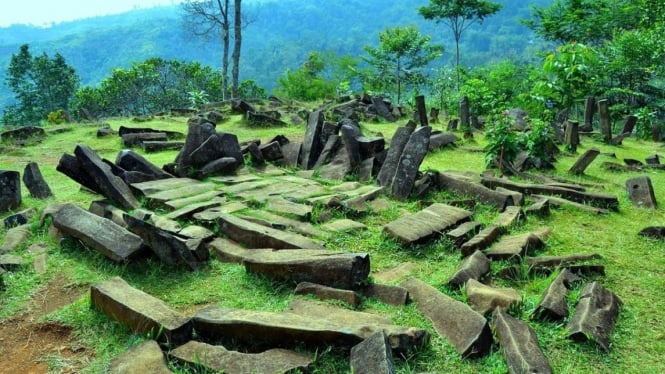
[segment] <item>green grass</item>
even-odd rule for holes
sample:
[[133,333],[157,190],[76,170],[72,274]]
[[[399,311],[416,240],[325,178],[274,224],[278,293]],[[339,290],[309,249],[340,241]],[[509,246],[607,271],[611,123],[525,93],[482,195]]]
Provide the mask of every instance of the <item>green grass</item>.
[[[639,175],[649,175],[656,190],[656,198],[662,198],[665,172],[655,171],[612,173],[599,168],[603,161],[621,162],[623,158],[643,159],[662,150],[661,144],[628,139],[620,146],[607,146],[584,138],[577,155],[561,155],[552,174],[578,182],[603,185],[603,190],[593,190],[619,196],[620,211],[600,217],[574,209],[553,209],[551,216],[544,218],[530,217],[513,232],[525,232],[544,226],[553,228],[552,234],[538,254],[557,255],[594,252],[602,254],[607,276],[594,278],[618,295],[624,302],[614,331],[610,337],[611,351],[605,355],[592,343],[576,344],[566,338],[565,324],[533,321],[530,316],[553,276],[525,275],[514,281],[495,280],[498,286],[513,287],[522,293],[524,304],[512,312],[529,323],[537,332],[541,346],[555,372],[576,373],[624,373],[665,372],[665,335],[663,290],[665,286],[665,243],[638,237],[637,232],[647,226],[665,224],[664,209],[651,210],[634,208],[627,199],[624,184],[627,179]],[[162,300],[183,313],[192,314],[201,306],[214,303],[237,308],[274,311],[284,310],[293,297],[292,286],[245,273],[243,266],[210,261],[210,266],[192,273],[169,268],[154,260],[143,260],[126,265],[114,264],[99,254],[71,240],[65,240],[61,245],[47,237],[45,229],[38,229],[35,218],[31,242],[44,241],[50,244],[47,275],[39,277],[31,270],[18,271],[5,278],[7,289],[0,300],[0,320],[17,314],[34,293],[58,273],[66,276],[70,286],[87,286],[119,275],[134,286]],[[350,235],[336,235],[326,243],[329,249],[371,253],[372,272],[394,267],[406,261],[416,264],[415,275],[456,299],[465,300],[463,291],[449,289],[444,285],[459,263],[459,256],[444,238],[406,249],[382,233],[381,226],[397,218],[404,211],[415,212],[423,207],[415,199],[396,203],[385,213],[356,216],[344,211],[334,211],[332,216],[353,218],[368,225],[367,230]],[[72,131],[48,137],[41,143],[21,149],[9,147],[0,158],[0,169],[22,171],[28,161],[37,161],[56,198],[45,201],[30,199],[24,190],[24,205],[40,208],[55,202],[71,202],[86,208],[96,196],[81,191],[76,183],[54,169],[62,153],[72,153],[77,142],[84,143],[104,157],[114,160],[122,145],[119,137],[96,139],[97,125],[72,125]],[[368,298],[359,308],[391,317],[394,323],[428,329],[432,335],[430,344],[413,354],[396,359],[397,372],[401,373],[436,372],[482,373],[505,373],[507,368],[498,345],[489,356],[478,360],[463,360],[444,339],[436,335],[429,321],[418,313],[414,305],[396,308]],[[85,372],[95,373],[104,371],[112,357],[145,339],[90,308],[88,295],[44,318],[73,326],[82,344],[96,353]],[[471,141],[461,141],[458,148],[445,149],[428,155],[421,169],[483,172],[483,152],[469,152],[469,148],[483,149],[484,141],[480,133]],[[241,141],[259,138],[265,141],[280,133],[294,139],[303,137],[304,126],[249,130],[237,116],[217,126],[219,130],[236,134]],[[349,371],[348,359],[344,352],[333,349],[318,352],[314,373],[343,373]],[[186,132],[186,118],[158,118],[150,122],[135,124],[125,118],[108,121],[115,130],[121,125],[158,128]],[[571,176],[566,172],[580,154],[591,147],[598,147],[603,152],[582,176]],[[487,223],[499,214],[491,207],[477,206],[474,219]],[[366,130],[391,137],[396,124],[362,124]],[[145,155],[157,165],[172,162],[178,152],[172,151]],[[457,197],[444,192],[426,195],[425,200],[445,202]],[[570,294],[571,310],[579,295],[581,285]],[[195,369],[178,367],[180,373],[203,372]],[[510,263],[493,263],[493,273]],[[48,357],[55,368],[59,365],[58,357]],[[17,252],[30,260],[30,255],[22,248]],[[604,153],[616,153],[617,161]]]

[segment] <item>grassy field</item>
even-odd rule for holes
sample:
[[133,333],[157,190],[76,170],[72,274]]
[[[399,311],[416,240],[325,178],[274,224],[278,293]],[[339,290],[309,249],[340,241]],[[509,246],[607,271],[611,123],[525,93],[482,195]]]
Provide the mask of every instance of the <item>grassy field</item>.
[[[577,155],[560,155],[553,174],[576,182],[602,185],[596,191],[619,196],[620,210],[602,217],[570,208],[555,210],[546,218],[530,217],[513,232],[525,232],[544,226],[552,227],[552,234],[539,254],[558,255],[595,252],[602,255],[607,274],[596,279],[618,295],[624,304],[610,339],[611,351],[605,354],[593,343],[574,343],[566,338],[565,324],[531,321],[530,316],[553,277],[525,277],[516,281],[493,280],[496,285],[516,288],[522,295],[524,304],[513,313],[526,321],[537,331],[540,344],[554,371],[561,373],[665,373],[665,300],[665,243],[638,237],[637,233],[646,226],[665,225],[665,211],[634,208],[627,198],[624,182],[633,176],[646,175],[651,178],[658,199],[662,200],[665,187],[665,171],[609,172],[599,168],[603,161],[622,162],[623,158],[643,159],[663,150],[661,144],[628,138],[622,146],[606,146],[584,137]],[[243,266],[220,263],[214,258],[208,267],[194,272],[175,271],[153,260],[122,265],[112,263],[99,254],[67,240],[56,244],[33,220],[33,238],[18,250],[18,254],[31,259],[24,246],[43,240],[50,245],[47,275],[39,276],[29,269],[15,272],[5,279],[8,288],[0,294],[0,322],[24,312],[24,307],[34,294],[56,277],[66,277],[66,287],[84,288],[113,276],[121,276],[132,285],[164,301],[179,311],[190,314],[207,304],[259,310],[279,311],[285,309],[293,296],[292,287],[245,273]],[[384,213],[353,218],[368,225],[368,229],[355,235],[337,235],[326,243],[327,248],[370,253],[373,272],[391,268],[405,262],[414,263],[414,275],[455,298],[465,300],[462,292],[448,290],[444,284],[459,264],[459,256],[444,239],[405,249],[382,234],[381,225],[395,219],[404,211],[416,212],[419,208],[418,200],[394,203],[394,208]],[[119,137],[95,138],[98,126],[73,124],[70,131],[47,137],[43,142],[20,148],[5,145],[0,160],[0,169],[22,171],[28,161],[37,161],[56,198],[43,201],[30,198],[24,188],[24,206],[42,208],[53,202],[73,202],[86,208],[96,196],[81,191],[76,183],[54,169],[62,153],[73,153],[76,143],[84,143],[104,157],[114,161],[122,145]],[[397,308],[367,298],[359,308],[390,317],[396,324],[426,328],[433,334],[430,344],[410,356],[396,358],[397,372],[402,373],[506,373],[507,368],[498,344],[490,356],[477,360],[463,360],[443,338],[437,336],[429,322],[418,313],[414,305]],[[86,294],[77,301],[47,315],[42,319],[72,326],[80,343],[94,353],[83,366],[86,373],[103,373],[111,358],[146,338],[133,333],[90,308],[90,297]],[[477,133],[474,140],[460,142],[460,147],[442,150],[428,155],[421,170],[461,170],[481,173],[484,169],[482,152],[470,152],[469,148],[481,149],[484,145],[482,134]],[[241,141],[258,138],[264,141],[278,134],[300,139],[305,128],[296,126],[272,129],[250,129],[236,116],[218,126],[222,131],[235,133]],[[343,352],[332,349],[318,352],[313,373],[347,373],[351,369]],[[111,127],[117,129],[119,125],[156,128],[186,132],[186,118],[165,117],[137,125],[126,119],[109,120]],[[579,154],[592,147],[599,147],[602,153],[583,176],[575,177],[566,173]],[[363,124],[365,130],[392,137],[396,124]],[[489,207],[476,206],[474,218],[488,224],[498,213]],[[176,155],[175,151],[146,155],[157,166],[173,161]],[[51,372],[62,372],[62,360],[56,355],[48,359]],[[444,202],[452,197],[446,193],[431,193],[425,199]],[[571,312],[579,295],[578,288],[570,293]],[[492,263],[493,273],[507,264]],[[174,368],[181,372],[194,372],[193,368]],[[336,216],[346,215],[343,211],[335,211]]]

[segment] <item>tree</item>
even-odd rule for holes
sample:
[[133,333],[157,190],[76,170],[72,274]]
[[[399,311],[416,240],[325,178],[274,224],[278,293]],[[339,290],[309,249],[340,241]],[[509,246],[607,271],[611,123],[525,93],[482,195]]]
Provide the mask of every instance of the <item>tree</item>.
[[294,71],[287,71],[283,77],[278,78],[279,87],[277,91],[277,95],[282,95],[294,99],[308,101],[312,101],[334,96],[335,92],[335,83],[323,77],[323,73],[326,68],[326,65],[319,52],[310,52],[307,61],[298,69]]
[[[222,81],[221,83],[224,95],[224,100],[228,89],[229,52],[230,51],[231,29],[233,33],[234,44],[231,58],[232,62],[231,96],[234,97],[238,96],[240,53],[242,44],[242,30],[243,22],[241,4],[241,0],[234,0],[233,7],[233,17],[231,17],[231,5],[230,0],[189,0],[182,2],[182,8],[184,12],[185,25],[196,35],[203,36],[209,36],[212,34],[219,33],[223,50],[222,57]],[[231,20],[233,20],[233,29],[231,26]]]
[[2,122],[38,122],[46,118],[49,113],[69,109],[70,103],[79,84],[80,80],[74,68],[69,66],[62,55],[57,52],[52,59],[45,53],[36,57],[32,56],[27,43],[20,47],[19,53],[12,55],[6,79],[6,83],[14,93],[18,104],[11,106],[5,114]]
[[531,18],[522,22],[543,39],[563,44],[575,41],[592,46],[601,46],[606,40],[611,40],[616,30],[632,30],[639,24],[640,18],[639,2],[648,2],[653,0],[555,0],[549,7],[532,7]]
[[366,77],[365,82],[371,87],[396,93],[397,103],[401,102],[402,91],[410,86],[415,88],[426,81],[426,75],[422,72],[422,68],[429,64],[434,59],[441,56],[443,52],[443,46],[430,44],[431,37],[421,35],[419,30],[414,26],[401,27],[397,26],[379,33],[379,43],[378,47],[365,46],[364,50],[369,54],[363,58],[374,70]]
[[464,31],[474,23],[481,23],[486,18],[498,12],[503,6],[502,4],[483,0],[430,0],[429,5],[420,7],[417,11],[427,20],[433,20],[437,23],[442,23],[448,26],[452,30],[456,46],[457,87],[459,91],[460,83],[460,72],[459,74],[460,59],[459,42]]

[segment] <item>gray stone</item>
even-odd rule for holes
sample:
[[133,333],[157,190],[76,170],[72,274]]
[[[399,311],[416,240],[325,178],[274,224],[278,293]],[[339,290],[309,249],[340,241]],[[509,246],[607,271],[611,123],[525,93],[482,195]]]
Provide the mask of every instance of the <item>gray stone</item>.
[[486,356],[490,351],[493,340],[492,334],[486,319],[480,314],[471,309],[468,305],[453,299],[442,293],[435,288],[416,278],[411,278],[404,281],[399,285],[408,290],[419,311],[431,321],[436,332],[447,340],[463,358],[473,358]]
[[97,201],[92,201],[88,209],[88,211],[94,214],[112,221],[118,225],[126,228],[126,224],[123,219],[124,211],[116,207],[105,200]]
[[297,217],[300,221],[308,221],[311,217],[313,209],[311,205],[300,204],[286,199],[281,197],[270,197],[266,202],[265,208],[268,210],[289,216],[293,216]]
[[561,266],[565,266],[593,260],[602,259],[602,255],[595,253],[589,254],[575,254],[559,256],[548,256],[526,257],[526,264],[531,268],[538,268],[549,267],[553,268]]
[[440,203],[434,203],[428,207],[414,214],[404,216],[396,220],[385,225],[383,230],[387,235],[400,241],[401,245],[409,245],[429,240],[450,228],[468,220],[472,213],[468,211],[448,205]]
[[106,281],[91,286],[90,293],[92,307],[131,329],[135,333],[148,334],[158,341],[170,344],[181,344],[190,340],[192,336],[192,321],[187,317],[175,311],[162,301],[150,295],[131,286],[120,277],[114,277]]
[[185,198],[209,192],[216,189],[217,185],[213,183],[204,183],[199,181],[187,179],[190,183],[173,188],[149,194],[146,197],[146,202],[149,207],[158,207],[165,206],[166,202]]
[[362,160],[360,145],[358,141],[362,134],[357,126],[351,126],[346,124],[341,126],[341,131],[343,143],[352,169],[357,168]]
[[222,157],[218,159],[213,160],[206,164],[202,166],[196,174],[197,178],[202,179],[211,175],[221,173],[229,173],[233,172],[236,168],[237,164],[237,160],[232,157]]
[[567,296],[570,289],[572,289],[573,283],[580,281],[581,279],[564,267],[557,276],[547,288],[544,292],[541,300],[534,312],[534,316],[540,318],[558,321],[562,320],[568,316],[569,310],[567,300]]
[[187,343],[169,352],[171,357],[181,362],[186,363],[198,369],[202,368],[222,372],[226,374],[269,373],[289,373],[295,371],[307,371],[309,367],[314,361],[311,357],[293,351],[282,349],[272,349],[259,353],[244,353],[236,351],[231,351],[222,346],[193,341]]
[[111,360],[108,374],[148,373],[161,374],[168,374],[173,372],[169,368],[165,357],[158,343],[153,340],[146,340],[131,348],[127,351],[115,357]]
[[438,176],[438,186],[442,189],[463,196],[471,198],[478,202],[496,207],[499,211],[503,211],[508,207],[516,204],[513,197],[512,193],[507,193],[489,189],[481,184],[466,180],[452,173],[440,173]]
[[363,160],[373,157],[379,154],[384,151],[385,147],[385,139],[382,137],[372,137],[360,136],[355,139],[357,140],[360,154],[360,159]]
[[163,262],[172,266],[185,266],[191,270],[197,269],[200,265],[199,259],[193,254],[191,250],[184,241],[180,240],[175,236],[144,221],[125,214],[124,219],[127,224],[130,231],[143,239],[143,240],[157,256]]
[[225,234],[230,239],[236,241],[250,248],[263,248],[286,249],[304,248],[311,249],[322,249],[323,246],[301,235],[294,233],[278,230],[260,225],[228,214],[219,214],[217,217],[217,224],[221,232]]
[[16,171],[12,171],[0,170],[0,213],[2,213],[17,209],[21,204],[22,199],[21,196],[21,188],[20,173]]
[[66,204],[53,215],[53,225],[63,233],[73,237],[81,241],[88,246],[98,251],[112,260],[118,262],[125,262],[140,254],[144,247],[143,239],[109,220],[98,216],[72,204]]
[[125,182],[121,178],[116,176],[111,172],[111,168],[99,158],[99,156],[89,148],[82,144],[78,144],[74,152],[82,167],[87,175],[94,180],[99,192],[112,201],[118,204],[125,209],[136,209],[140,205]]
[[521,207],[517,206],[508,206],[494,221],[494,225],[506,231],[510,231],[510,229],[515,227],[519,221],[524,220],[524,213]]
[[420,127],[412,133],[402,153],[392,182],[391,191],[392,196],[399,200],[405,200],[409,195],[414,185],[415,180],[421,164],[428,151],[429,143],[429,138],[431,131],[431,127]]
[[165,179],[150,181],[135,183],[131,184],[131,188],[138,193],[146,196],[155,194],[159,192],[166,191],[198,183],[200,182],[194,179],[184,178],[171,178],[169,179]]
[[374,283],[370,283],[359,290],[363,296],[368,297],[375,298],[389,305],[398,306],[406,305],[409,301],[409,291],[402,287],[382,284]]
[[196,225],[191,225],[184,228],[177,233],[180,236],[190,239],[200,239],[205,241],[210,239],[216,236],[214,232],[204,227]]
[[134,171],[146,174],[152,177],[152,179],[159,179],[172,178],[172,175],[159,168],[146,159],[141,155],[132,150],[125,149],[120,151],[116,157],[115,164],[127,171]]
[[405,262],[400,264],[395,267],[382,270],[373,274],[373,278],[378,281],[385,282],[393,282],[397,281],[402,280],[410,276],[417,268],[416,264],[409,262]]
[[35,257],[33,261],[33,267],[35,271],[36,274],[41,275],[45,274],[47,270],[47,263],[48,255],[44,253]]
[[596,148],[591,148],[581,155],[578,159],[570,169],[569,172],[573,174],[579,175],[583,174],[586,169],[595,159],[600,153],[600,150]]
[[327,223],[321,226],[325,230],[336,232],[346,233],[359,231],[366,230],[367,226],[359,222],[348,219],[339,219],[334,221]]
[[625,182],[626,189],[629,199],[633,204],[634,206],[653,209],[657,209],[657,203],[650,178],[646,176],[642,176],[638,177],[632,178]]
[[54,196],[49,186],[42,176],[41,172],[37,163],[33,162],[29,162],[25,167],[22,179],[26,187],[29,191],[31,196],[38,199],[43,199],[48,198]]
[[308,119],[307,128],[305,135],[305,139],[302,145],[301,154],[301,167],[306,170],[310,169],[316,162],[322,150],[324,145],[321,141],[321,133],[324,120],[324,115],[322,111],[315,111],[310,114]]
[[530,232],[528,233],[506,237],[502,239],[491,248],[486,254],[489,259],[494,260],[509,260],[515,257],[525,257],[529,252],[544,247],[544,242],[535,234]]
[[144,151],[149,153],[170,150],[181,150],[185,144],[185,142],[179,141],[142,141],[141,146]]
[[352,168],[346,148],[342,147],[336,154],[333,158],[330,163],[322,166],[320,172],[320,177],[327,179],[336,180],[343,180],[352,172]]
[[580,295],[580,298],[575,308],[575,314],[567,325],[568,337],[575,341],[582,342],[590,339],[596,342],[605,352],[609,352],[609,335],[613,330],[622,302],[614,293],[607,289],[597,282],[591,282],[584,287]]
[[454,145],[455,142],[459,141],[459,139],[456,135],[451,132],[439,132],[431,135],[430,137],[429,150],[431,151],[439,149],[444,148],[449,145]]
[[299,158],[302,146],[302,143],[298,142],[291,142],[281,146],[281,150],[283,154],[282,164],[286,167],[295,167],[299,165]]
[[335,288],[309,282],[299,282],[294,291],[296,295],[312,295],[322,300],[338,300],[347,303],[355,308],[359,305],[361,300],[358,294],[353,291]]
[[448,281],[449,285],[459,288],[466,284],[469,279],[480,280],[490,269],[490,261],[482,251],[477,250],[471,255],[466,257],[459,266],[457,271],[452,275]]
[[336,135],[330,135],[327,140],[314,166],[315,169],[320,167],[325,164],[331,161],[331,159],[339,149],[341,142],[340,136]]
[[386,120],[390,122],[395,122],[396,119],[383,97],[377,96],[373,96],[371,99],[372,105],[376,111],[377,114]]
[[466,242],[461,245],[460,250],[462,257],[469,256],[477,250],[483,250],[487,248],[499,238],[503,231],[502,229],[494,225],[490,225],[478,233]]
[[4,227],[8,229],[18,226],[27,224],[28,222],[37,212],[36,208],[32,207],[23,210],[11,215],[4,218],[3,221]]
[[458,248],[471,237],[475,235],[482,226],[481,222],[473,221],[469,221],[461,224],[453,230],[449,231],[445,234],[446,238],[452,241],[454,246]]
[[200,117],[193,117],[188,120],[188,131],[185,143],[175,161],[178,166],[181,177],[189,167],[194,165],[194,163],[191,159],[191,153],[201,146],[206,140],[216,135],[215,129],[215,125],[207,120]]
[[335,252],[323,249],[274,250],[270,249],[255,249],[247,252],[243,260],[246,271],[250,273],[259,273],[276,280],[296,283],[305,281],[343,289],[358,289],[367,279],[370,269],[370,256],[365,253],[353,253]]
[[393,361],[392,352],[386,336],[383,331],[379,331],[367,338],[362,342],[356,345],[351,349],[350,358],[352,374],[391,374],[395,373],[395,369]]
[[525,213],[527,217],[532,215],[540,217],[544,217],[550,215],[550,201],[547,197],[543,199],[538,199],[530,205],[525,209]]
[[602,99],[597,102],[598,107],[599,119],[599,126],[601,134],[605,143],[609,143],[612,137],[612,126],[609,111],[609,99]]
[[398,127],[391,140],[390,148],[388,150],[387,154],[380,171],[377,176],[377,180],[380,185],[386,187],[390,186],[396,171],[400,157],[407,143],[414,128],[409,126]]
[[387,324],[377,323],[378,315],[368,322],[365,313],[346,311],[340,308],[328,308],[325,317],[305,309],[299,312],[288,311],[280,313],[226,308],[218,306],[209,306],[198,311],[193,318],[195,329],[203,339],[231,341],[243,344],[250,344],[255,347],[295,346],[301,342],[310,347],[322,348],[330,346],[350,348],[377,332],[383,330],[389,338],[392,349],[402,352],[407,352],[428,342],[429,336],[425,330]]
[[261,167],[265,165],[266,161],[257,144],[253,142],[252,142],[246,147],[247,151],[251,157],[251,164],[257,167]]
[[547,374],[552,373],[552,370],[547,359],[541,351],[535,331],[526,323],[513,318],[504,311],[500,309],[496,309],[493,315],[493,319],[500,345],[503,349],[504,355],[508,368],[508,372],[512,374],[532,373]]
[[167,141],[167,133],[128,133],[121,136],[124,147],[131,147],[141,145],[142,142],[147,141]]
[[265,161],[274,162],[282,159],[283,155],[279,141],[274,141],[263,145],[259,147],[260,152]]
[[217,237],[207,244],[209,251],[213,253],[220,262],[227,263],[233,263],[242,264],[243,260],[249,256],[252,250],[244,248],[238,243],[226,238],[221,238]]
[[173,199],[169,200],[164,203],[164,207],[168,210],[176,210],[189,206],[187,205],[197,204],[203,202],[208,202],[216,198],[224,192],[214,190],[206,191],[196,195]]
[[0,255],[0,267],[11,271],[16,270],[24,266],[26,263],[22,256],[8,254]]
[[501,309],[506,310],[521,303],[521,297],[519,293],[513,289],[507,288],[495,288],[483,284],[474,279],[468,279],[465,289],[469,305],[476,311],[484,315],[496,309]]

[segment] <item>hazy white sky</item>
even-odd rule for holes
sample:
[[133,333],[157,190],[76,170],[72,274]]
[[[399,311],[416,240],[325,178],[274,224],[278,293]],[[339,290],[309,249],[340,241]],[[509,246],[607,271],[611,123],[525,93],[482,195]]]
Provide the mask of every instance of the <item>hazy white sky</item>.
[[4,0],[0,8],[0,28],[14,24],[21,24],[44,25],[77,19],[119,13],[138,8],[146,8],[158,5],[170,5],[179,3],[179,0]]

